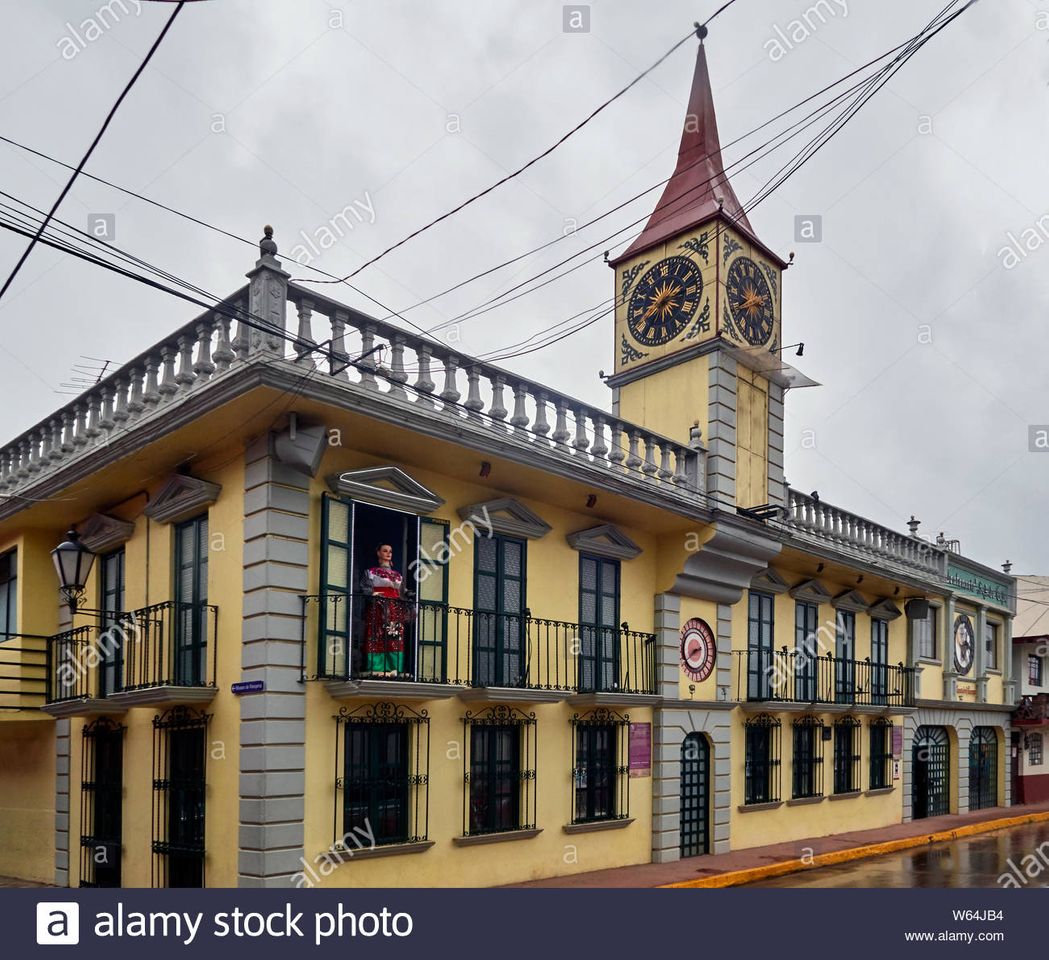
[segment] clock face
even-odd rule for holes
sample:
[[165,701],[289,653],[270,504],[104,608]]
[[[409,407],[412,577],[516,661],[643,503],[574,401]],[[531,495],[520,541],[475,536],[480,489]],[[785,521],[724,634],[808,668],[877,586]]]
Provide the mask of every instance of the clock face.
[[703,285],[699,266],[685,256],[672,256],[662,260],[649,269],[638,282],[629,302],[627,317],[627,324],[631,334],[638,342],[650,346],[662,345],[676,338],[692,318],[699,305]]
[[955,619],[954,630],[954,661],[957,672],[962,675],[967,675],[973,666],[975,646],[975,636],[973,626],[970,618],[964,615],[960,615]]
[[716,659],[716,639],[709,625],[701,619],[693,618],[686,622],[681,630],[681,663],[686,674],[692,681],[701,682],[707,679],[713,670]]
[[774,302],[767,280],[756,262],[744,256],[735,259],[729,268],[726,281],[728,305],[733,318],[746,341],[755,346],[761,346],[768,342],[774,330]]

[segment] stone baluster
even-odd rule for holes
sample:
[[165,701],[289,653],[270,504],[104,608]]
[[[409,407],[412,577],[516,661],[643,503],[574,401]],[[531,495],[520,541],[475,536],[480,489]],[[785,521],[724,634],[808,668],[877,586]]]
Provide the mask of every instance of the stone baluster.
[[444,387],[439,396],[449,406],[457,404],[461,397],[456,385],[457,367],[457,361],[455,356],[449,354],[444,357]]
[[514,398],[514,413],[510,420],[510,424],[517,429],[526,429],[529,423],[529,419],[526,402],[527,392],[524,384],[516,381],[513,386]]
[[30,463],[30,453],[29,440],[25,437],[17,443],[17,468],[16,475],[21,482],[29,477],[30,473],[29,465]]
[[646,477],[651,478],[657,474],[659,468],[655,458],[654,442],[651,436],[646,436],[644,439],[645,448],[644,459],[642,465],[642,472]]
[[404,362],[405,338],[399,334],[394,334],[391,340],[391,371],[389,377],[389,394],[401,399],[407,399],[407,392],[404,388],[404,384],[408,382],[408,375],[405,369]]
[[312,328],[312,321],[313,305],[311,300],[302,297],[297,306],[298,325],[295,349],[296,354],[295,362],[302,364],[313,365],[312,351],[316,348],[316,342],[313,337]]
[[237,360],[246,361],[250,355],[251,347],[251,327],[246,318],[248,303],[239,300],[233,309],[239,318],[237,322],[237,332],[232,345]]
[[431,348],[425,344],[420,344],[416,351],[418,366],[418,372],[414,387],[417,393],[417,402],[428,407],[435,406],[432,396],[436,388],[436,383],[432,380],[431,367]]
[[480,374],[479,368],[475,365],[469,368],[467,373],[468,379],[468,392],[467,399],[464,405],[475,418],[484,407],[479,388]]
[[101,416],[99,420],[99,427],[108,434],[115,427],[116,423],[113,416],[113,406],[115,394],[113,387],[106,385],[101,390],[102,403],[101,406]]
[[596,458],[600,459],[604,459],[608,456],[609,449],[605,442],[605,432],[606,422],[604,417],[598,415],[593,418],[594,432],[594,441],[590,449],[592,455]]
[[132,418],[138,418],[145,409],[145,405],[143,397],[143,373],[141,369],[137,367],[132,369],[129,375],[130,381],[130,389],[128,403],[128,409],[129,413]]
[[565,402],[562,398],[558,398],[555,402],[556,421],[554,431],[550,438],[557,444],[566,444],[571,437],[567,424],[567,410]]
[[628,470],[635,470],[641,465],[642,460],[638,453],[638,445],[639,439],[636,430],[630,428],[627,432],[628,442],[628,452],[625,465]]
[[218,330],[218,335],[216,347],[212,355],[212,359],[219,374],[223,373],[229,369],[236,357],[230,341],[230,335],[231,321],[229,316],[224,314],[216,314],[215,322]]
[[658,476],[660,480],[666,481],[672,478],[674,474],[670,467],[670,445],[663,442],[660,446],[660,456]]
[[38,469],[41,469],[44,463],[51,461],[52,437],[51,423],[46,423],[40,430],[40,442],[38,460]]
[[88,405],[77,402],[74,408],[74,423],[72,440],[75,447],[80,447],[84,445],[88,442]]
[[687,458],[690,451],[680,447],[673,447],[675,462],[674,470],[672,478],[675,485],[685,485],[688,481],[688,462]]
[[177,341],[179,350],[179,368],[175,380],[183,392],[188,391],[196,379],[196,375],[193,371],[193,359],[192,355],[193,341],[188,335],[183,334],[179,336]]
[[375,354],[375,327],[371,324],[366,324],[361,331],[362,343],[362,358],[356,365],[359,372],[361,385],[370,390],[378,390],[378,384],[374,372],[376,365],[374,360]]
[[585,408],[577,407],[574,412],[575,423],[576,425],[575,437],[572,443],[573,448],[581,453],[586,451],[590,444],[586,428],[587,421]]
[[78,425],[79,405],[74,407],[63,412],[62,423],[62,432],[60,442],[60,448],[63,455],[67,455],[71,453],[75,450],[76,443],[75,438]]
[[197,378],[197,383],[202,384],[208,380],[215,371],[216,367],[212,359],[211,347],[213,328],[213,321],[204,321],[196,325],[197,339],[197,355],[192,367],[193,371]]
[[0,451],[0,490],[7,489],[11,481],[11,452],[7,447]]
[[169,397],[178,392],[178,385],[175,374],[175,352],[170,344],[166,344],[161,348],[163,367],[162,378],[158,388],[162,397]]
[[543,437],[550,432],[550,425],[547,419],[546,405],[547,401],[545,393],[540,390],[533,395],[536,409],[536,413],[532,428],[532,432]]
[[65,423],[68,416],[68,411],[63,411],[60,415],[55,417],[51,423],[52,434],[50,454],[49,455],[52,462],[58,462],[64,458],[63,441],[65,429]]
[[489,412],[489,416],[496,421],[502,421],[506,419],[508,411],[504,403],[504,394],[505,380],[502,375],[496,374],[490,380],[492,387],[492,402]]
[[156,405],[161,399],[161,395],[158,383],[158,362],[156,356],[152,355],[145,360],[146,377],[144,393],[143,394],[143,402],[148,406]]
[[348,357],[345,339],[348,320],[348,316],[344,311],[335,310],[330,317],[332,335],[331,354],[329,362],[329,371],[332,375],[344,380],[349,378],[347,363]]
[[610,450],[608,458],[615,467],[619,467],[626,458],[626,453],[622,439],[622,426],[619,420],[612,420],[610,426]]
[[129,418],[129,412],[127,406],[127,384],[123,377],[119,377],[114,380],[115,402],[113,417],[114,421],[118,424],[125,423]]

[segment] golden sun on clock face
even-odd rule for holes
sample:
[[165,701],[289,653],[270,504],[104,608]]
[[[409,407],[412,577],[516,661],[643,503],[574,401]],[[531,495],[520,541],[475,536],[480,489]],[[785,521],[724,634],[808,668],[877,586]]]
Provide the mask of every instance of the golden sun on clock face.
[[685,256],[671,256],[660,261],[648,270],[638,282],[630,299],[627,314],[628,329],[635,340],[649,346],[663,345],[677,337],[696,313],[702,293],[702,278],[699,266]]
[[726,283],[728,305],[734,321],[747,342],[755,346],[765,345],[772,336],[775,319],[775,305],[769,285],[758,264],[744,255],[735,259],[729,268]]

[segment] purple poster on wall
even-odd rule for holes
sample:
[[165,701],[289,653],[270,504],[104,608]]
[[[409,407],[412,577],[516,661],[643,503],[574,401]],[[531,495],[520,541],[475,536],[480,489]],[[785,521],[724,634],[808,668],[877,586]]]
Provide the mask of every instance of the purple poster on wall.
[[902,726],[894,724],[892,734],[892,755],[895,757],[901,757],[903,750],[903,731]]
[[631,723],[629,738],[629,777],[635,777],[651,776],[651,723]]

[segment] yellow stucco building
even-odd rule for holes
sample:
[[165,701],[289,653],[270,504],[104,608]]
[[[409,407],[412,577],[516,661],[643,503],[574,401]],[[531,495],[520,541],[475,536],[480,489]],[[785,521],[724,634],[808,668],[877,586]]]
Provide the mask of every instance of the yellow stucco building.
[[[757,239],[723,171],[705,58],[701,46],[676,170],[645,230],[613,263],[616,300],[611,412],[381,321],[289,280],[269,229],[247,284],[0,450],[0,874],[73,886],[307,886],[490,885],[711,853],[1009,803],[1010,629],[1014,580],[916,532],[900,533],[787,487],[783,470],[784,395],[811,382],[782,360],[783,259]],[[70,575],[60,597],[51,552],[63,541],[63,558],[91,564],[89,577]]]

